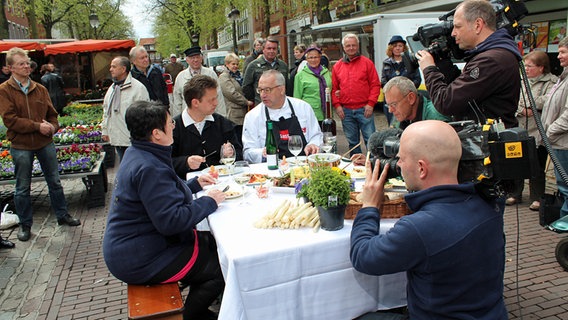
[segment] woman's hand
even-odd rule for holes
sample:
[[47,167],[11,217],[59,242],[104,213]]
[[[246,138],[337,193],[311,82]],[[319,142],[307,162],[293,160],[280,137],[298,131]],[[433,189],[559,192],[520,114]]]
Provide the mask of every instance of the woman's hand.
[[205,174],[200,175],[197,180],[199,183],[201,187],[214,184],[217,182],[216,179],[209,174],[207,173],[203,173]]
[[214,199],[218,205],[225,200],[226,196],[225,193],[220,190],[214,189],[212,189],[208,191],[206,195]]

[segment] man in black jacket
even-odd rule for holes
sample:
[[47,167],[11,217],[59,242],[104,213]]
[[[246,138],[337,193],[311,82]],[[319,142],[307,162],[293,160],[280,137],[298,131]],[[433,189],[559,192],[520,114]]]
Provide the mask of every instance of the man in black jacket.
[[132,77],[144,84],[148,91],[151,100],[160,102],[164,105],[169,107],[169,101],[166,84],[161,71],[158,67],[150,63],[148,54],[146,50],[143,46],[136,46],[130,50],[129,56],[132,64],[133,64],[131,71]]
[[180,178],[185,179],[188,172],[205,169],[208,165],[219,165],[221,146],[229,141],[236,149],[236,160],[242,160],[242,146],[235,132],[235,124],[226,118],[216,113],[217,102],[217,80],[205,75],[194,75],[184,86],[183,95],[188,107],[179,115],[174,117],[175,127],[173,134],[172,156],[174,169]]
[[493,7],[487,0],[466,0],[458,5],[454,15],[452,35],[455,39],[460,49],[465,50],[465,58],[466,64],[461,73],[457,78],[450,82],[435,64],[432,55],[424,50],[418,52],[417,56],[420,67],[424,74],[426,86],[437,110],[447,116],[452,116],[456,120],[462,120],[466,119],[484,122],[484,118],[501,119],[507,128],[518,126],[515,114],[519,100],[520,88],[519,62],[521,58],[516,44],[505,28],[496,29],[496,17]]

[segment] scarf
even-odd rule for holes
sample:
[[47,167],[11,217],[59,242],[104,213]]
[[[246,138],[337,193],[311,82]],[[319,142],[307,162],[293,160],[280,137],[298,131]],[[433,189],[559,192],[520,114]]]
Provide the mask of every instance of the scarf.
[[321,105],[320,107],[322,110],[324,117],[329,117],[326,113],[326,108],[325,110],[326,102],[325,89],[327,88],[327,84],[324,77],[320,74],[323,70],[323,68],[320,63],[318,67],[314,68],[308,65],[308,67],[318,79],[319,81],[319,86]]
[[243,79],[239,71],[238,70],[235,72],[229,71],[230,76],[236,80],[239,84],[241,87],[242,85]]
[[126,79],[119,81],[117,81],[113,80],[112,91],[110,99],[110,105],[108,109],[107,114],[110,118],[111,114],[111,110],[114,112],[118,113],[120,110],[121,94],[121,90],[124,89],[128,88],[132,85],[131,84],[130,82],[125,84]]

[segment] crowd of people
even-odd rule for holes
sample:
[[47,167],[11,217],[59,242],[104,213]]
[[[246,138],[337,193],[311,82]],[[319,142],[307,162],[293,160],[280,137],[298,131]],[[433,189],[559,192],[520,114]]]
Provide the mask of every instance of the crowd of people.
[[[318,153],[324,138],[320,127],[327,103],[331,103],[341,123],[352,156],[367,167],[367,180],[363,192],[363,206],[354,222],[351,237],[351,260],[356,270],[375,275],[406,271],[408,276],[408,316],[369,312],[360,319],[448,318],[507,319],[502,293],[504,260],[503,205],[520,202],[524,181],[515,181],[508,197],[490,201],[478,195],[472,183],[458,184],[457,172],[461,153],[460,139],[447,121],[501,119],[507,128],[523,126],[538,140],[539,175],[530,180],[530,209],[538,210],[544,190],[544,166],[547,154],[531,119],[538,116],[527,106],[526,90],[522,89],[518,63],[522,60],[547,135],[563,167],[568,168],[568,37],[559,41],[558,58],[564,71],[558,78],[550,73],[549,56],[536,50],[523,57],[506,29],[498,29],[493,7],[485,0],[464,0],[455,10],[451,35],[466,55],[463,71],[450,77],[426,49],[416,53],[420,71],[407,70],[401,56],[408,48],[402,35],[391,36],[380,77],[374,62],[361,54],[357,34],[345,34],[341,42],[344,56],[332,66],[322,48],[316,44],[295,46],[293,67],[278,58],[279,40],[272,38],[254,40],[254,49],[239,70],[240,60],[234,53],[225,57],[225,70],[218,76],[212,69],[204,67],[202,49],[196,45],[184,51],[189,68],[184,70],[174,54],[166,68],[173,76],[174,92],[169,98],[162,72],[149,63],[147,51],[138,45],[126,56],[114,57],[109,68],[113,83],[106,93],[103,104],[102,138],[116,148],[120,161],[103,246],[105,260],[112,274],[125,282],[140,284],[180,282],[191,286],[183,317],[187,319],[215,319],[207,308],[222,291],[224,285],[212,233],[195,230],[198,222],[214,212],[225,198],[223,193],[213,189],[195,201],[192,195],[215,181],[207,172],[187,181],[187,174],[219,163],[221,147],[233,144],[236,159],[256,163],[266,162],[266,122],[272,122],[279,157],[292,156],[287,143],[289,135],[301,135],[304,155]],[[6,83],[0,85],[0,113],[8,130],[16,171],[15,209],[20,219],[19,241],[27,241],[31,237],[30,173],[34,154],[40,160],[50,191],[50,198],[59,224],[75,226],[81,222],[68,214],[57,170],[52,136],[57,130],[58,97],[53,88],[62,84],[52,65],[46,67],[41,85],[30,79],[30,59],[22,49],[9,50],[6,69],[0,75]],[[414,214],[401,218],[387,235],[377,234],[387,169],[362,156],[361,137],[366,145],[375,131],[374,110],[383,89],[388,124],[402,130],[398,165],[410,194],[405,197]],[[557,171],[557,185],[566,200],[560,214],[568,215],[568,186]],[[32,114],[24,112],[28,96],[37,97]],[[428,93],[417,90],[421,83],[421,70]],[[11,247],[0,238],[2,247]]]

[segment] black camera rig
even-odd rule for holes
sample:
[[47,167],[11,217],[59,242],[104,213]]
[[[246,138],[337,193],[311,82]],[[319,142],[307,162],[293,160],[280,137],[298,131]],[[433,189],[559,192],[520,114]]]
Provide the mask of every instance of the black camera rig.
[[[478,192],[487,199],[492,199],[504,195],[504,190],[508,188],[502,184],[507,180],[533,178],[538,172],[538,165],[535,140],[525,129],[518,127],[505,129],[503,123],[490,120],[484,126],[469,120],[448,123],[457,131],[462,147],[462,154],[458,169],[458,183],[471,182],[476,183]],[[391,131],[382,139],[382,147],[370,148],[374,157],[372,165],[378,158],[381,168],[389,164],[388,178],[400,177],[400,170],[397,165],[401,131]]]

